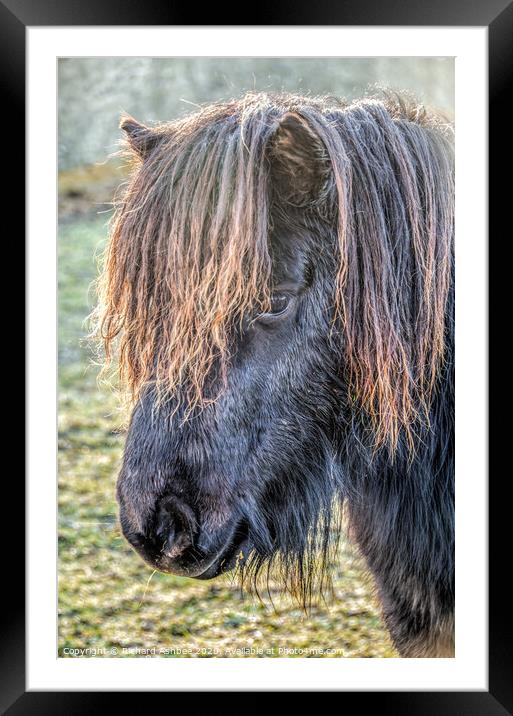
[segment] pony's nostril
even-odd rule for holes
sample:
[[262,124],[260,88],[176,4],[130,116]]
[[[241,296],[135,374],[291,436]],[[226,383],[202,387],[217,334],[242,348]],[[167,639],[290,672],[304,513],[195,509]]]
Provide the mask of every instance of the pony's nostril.
[[183,553],[188,547],[192,546],[196,529],[196,520],[193,512],[187,505],[177,498],[173,496],[166,496],[159,505],[156,535],[161,547],[160,551],[162,556],[169,559],[175,559]]
[[165,541],[162,554],[171,559],[174,559],[181,555],[186,549],[192,545],[192,539],[190,534],[182,531],[177,534],[174,530],[172,536]]
[[170,550],[175,540],[176,533],[176,529],[173,523],[169,519],[167,524],[162,524],[157,533],[157,540],[162,546],[162,552],[166,552]]

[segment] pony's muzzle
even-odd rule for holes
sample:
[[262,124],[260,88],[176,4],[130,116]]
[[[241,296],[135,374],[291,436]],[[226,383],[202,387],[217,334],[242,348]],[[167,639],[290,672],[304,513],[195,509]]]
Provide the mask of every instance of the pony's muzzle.
[[124,536],[148,564],[160,571],[181,576],[203,579],[209,579],[223,572],[232,570],[240,560],[241,546],[247,542],[247,525],[234,517],[218,529],[201,524],[193,509],[182,499],[174,494],[168,494],[160,498],[155,508],[153,517],[143,532],[134,528],[126,503],[122,500],[120,504],[120,520]]

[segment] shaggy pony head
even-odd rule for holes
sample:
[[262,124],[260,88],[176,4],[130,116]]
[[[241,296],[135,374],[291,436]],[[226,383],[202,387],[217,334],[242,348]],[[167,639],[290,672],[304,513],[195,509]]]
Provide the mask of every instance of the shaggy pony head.
[[[173,502],[171,521],[189,535],[189,547],[209,524],[229,524],[230,545],[242,520],[260,546],[256,561],[263,564],[272,554],[291,555],[304,583],[302,561],[316,527],[325,535],[334,496],[340,496],[340,482],[332,476],[339,443],[353,436],[371,455],[380,452],[392,459],[400,448],[415,456],[428,422],[450,323],[446,310],[452,275],[453,211],[452,129],[447,121],[400,97],[369,98],[350,103],[288,95],[249,94],[239,100],[211,105],[187,118],[149,128],[126,116],[121,123],[134,169],[128,187],[116,210],[100,288],[98,332],[104,342],[107,363],[116,353],[121,379],[133,398],[135,409],[119,488],[126,536],[154,563],[159,500],[178,484],[188,496],[179,510]],[[287,529],[276,525],[278,504],[285,510],[289,500],[294,514]],[[250,477],[261,482],[237,502],[229,490],[239,493]],[[144,427],[138,416],[145,406],[150,409],[153,428]],[[279,421],[289,421],[299,435],[287,438]],[[157,443],[166,457],[155,455]],[[315,387],[317,403],[308,396]],[[292,469],[305,479],[290,477]]]

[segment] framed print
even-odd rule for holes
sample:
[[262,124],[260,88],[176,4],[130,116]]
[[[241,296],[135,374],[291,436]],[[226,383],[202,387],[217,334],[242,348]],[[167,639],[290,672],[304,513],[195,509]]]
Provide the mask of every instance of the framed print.
[[291,22],[279,7],[257,25],[189,25],[184,9],[103,6],[12,2],[1,4],[5,115],[12,127],[26,125],[26,156],[22,140],[5,142],[13,175],[7,207],[24,201],[15,175],[26,170],[28,377],[27,455],[26,508],[26,591],[20,595],[22,538],[8,552],[11,605],[4,611],[3,707],[10,713],[91,711],[103,691],[342,691],[344,698],[373,700],[395,712],[503,714],[513,711],[508,677],[507,590],[498,585],[507,519],[500,517],[502,486],[489,476],[487,408],[487,227],[505,211],[504,183],[494,175],[505,153],[506,89],[511,68],[512,5],[475,7],[353,7],[307,14],[300,6]]

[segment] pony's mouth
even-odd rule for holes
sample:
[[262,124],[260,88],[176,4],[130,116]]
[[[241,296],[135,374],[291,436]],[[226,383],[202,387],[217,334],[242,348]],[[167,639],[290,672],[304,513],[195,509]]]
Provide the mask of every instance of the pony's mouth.
[[163,556],[157,561],[157,570],[186,577],[204,580],[211,579],[223,573],[228,572],[244,564],[251,550],[249,539],[249,525],[245,522],[241,522],[236,527],[225,544],[212,555],[201,552],[193,546],[185,550],[178,556],[171,560]]
[[195,576],[195,578],[205,580],[216,577],[223,573],[231,571],[238,566],[243,566],[251,550],[249,538],[249,528],[246,522],[239,524],[228,544],[214,559],[207,569]]

